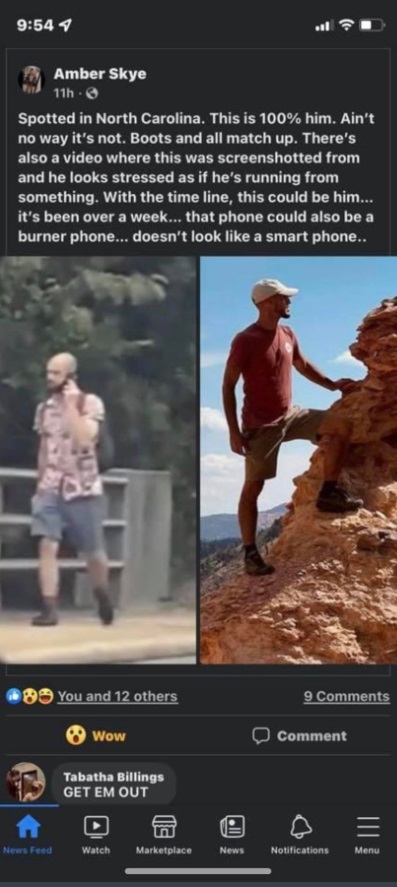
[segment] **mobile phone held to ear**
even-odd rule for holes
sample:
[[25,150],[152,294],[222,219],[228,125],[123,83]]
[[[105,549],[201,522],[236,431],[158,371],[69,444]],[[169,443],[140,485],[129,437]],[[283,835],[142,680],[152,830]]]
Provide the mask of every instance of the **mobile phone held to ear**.
[[69,382],[70,381],[75,381],[76,379],[76,374],[74,373],[68,373],[68,374],[65,379],[61,386],[60,390],[63,391],[66,386]]

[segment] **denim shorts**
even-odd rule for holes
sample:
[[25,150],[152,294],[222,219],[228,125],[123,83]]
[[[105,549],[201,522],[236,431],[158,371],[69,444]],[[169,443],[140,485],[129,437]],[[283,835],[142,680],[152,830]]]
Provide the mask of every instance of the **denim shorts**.
[[59,495],[55,493],[35,494],[32,500],[32,513],[31,536],[36,537],[43,537],[55,541],[61,541],[64,535],[78,553],[90,554],[99,551],[105,551],[103,524],[105,516],[105,504],[103,495],[83,497],[79,497],[66,501]]

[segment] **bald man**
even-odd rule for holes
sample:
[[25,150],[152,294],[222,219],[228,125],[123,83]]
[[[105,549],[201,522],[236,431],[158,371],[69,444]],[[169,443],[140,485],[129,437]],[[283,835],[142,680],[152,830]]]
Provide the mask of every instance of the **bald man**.
[[58,621],[58,601],[59,585],[58,552],[62,537],[65,532],[78,553],[84,555],[98,607],[98,615],[104,626],[113,622],[113,610],[108,591],[108,567],[103,534],[104,505],[102,484],[97,459],[97,445],[99,426],[105,415],[103,402],[95,395],[81,392],[76,381],[77,364],[73,355],[61,352],[49,360],[46,373],[49,398],[37,406],[34,427],[39,437],[37,490],[32,500],[32,536],[39,538],[39,579],[43,611],[31,621],[34,626],[55,626]]

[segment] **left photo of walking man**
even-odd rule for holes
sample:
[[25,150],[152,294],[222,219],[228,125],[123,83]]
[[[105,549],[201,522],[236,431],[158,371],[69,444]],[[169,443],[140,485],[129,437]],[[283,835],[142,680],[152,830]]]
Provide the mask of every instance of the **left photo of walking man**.
[[37,258],[0,258],[0,658],[11,663],[196,662],[196,543],[195,494],[196,468],[196,261],[188,258],[125,257]]
[[63,534],[69,532],[78,550],[84,554],[100,619],[104,625],[112,624],[114,611],[108,588],[108,567],[103,529],[104,509],[99,447],[105,415],[104,403],[97,395],[84,393],[77,384],[77,359],[70,353],[60,353],[49,360],[46,369],[47,388],[49,397],[37,406],[34,427],[38,435],[38,478],[37,491],[32,500],[32,535],[39,541],[39,578],[42,606],[42,612],[31,620],[34,626],[52,626],[58,623],[59,572],[58,565],[58,553]]

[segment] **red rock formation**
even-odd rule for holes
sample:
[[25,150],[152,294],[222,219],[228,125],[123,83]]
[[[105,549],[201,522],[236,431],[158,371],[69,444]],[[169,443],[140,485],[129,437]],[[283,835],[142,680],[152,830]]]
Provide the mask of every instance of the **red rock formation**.
[[364,500],[364,507],[356,513],[344,516],[320,513],[314,505],[322,481],[323,445],[315,450],[307,472],[294,480],[296,488],[289,511],[283,520],[283,532],[266,557],[277,569],[270,577],[253,578],[245,575],[241,567],[228,576],[227,584],[203,597],[201,609],[201,663],[234,663],[316,664],[323,663],[397,663],[397,297],[384,301],[366,316],[359,328],[357,341],[350,347],[350,353],[367,367],[367,375],[350,394],[342,397],[330,408],[353,422],[351,446],[340,481],[350,493]]

